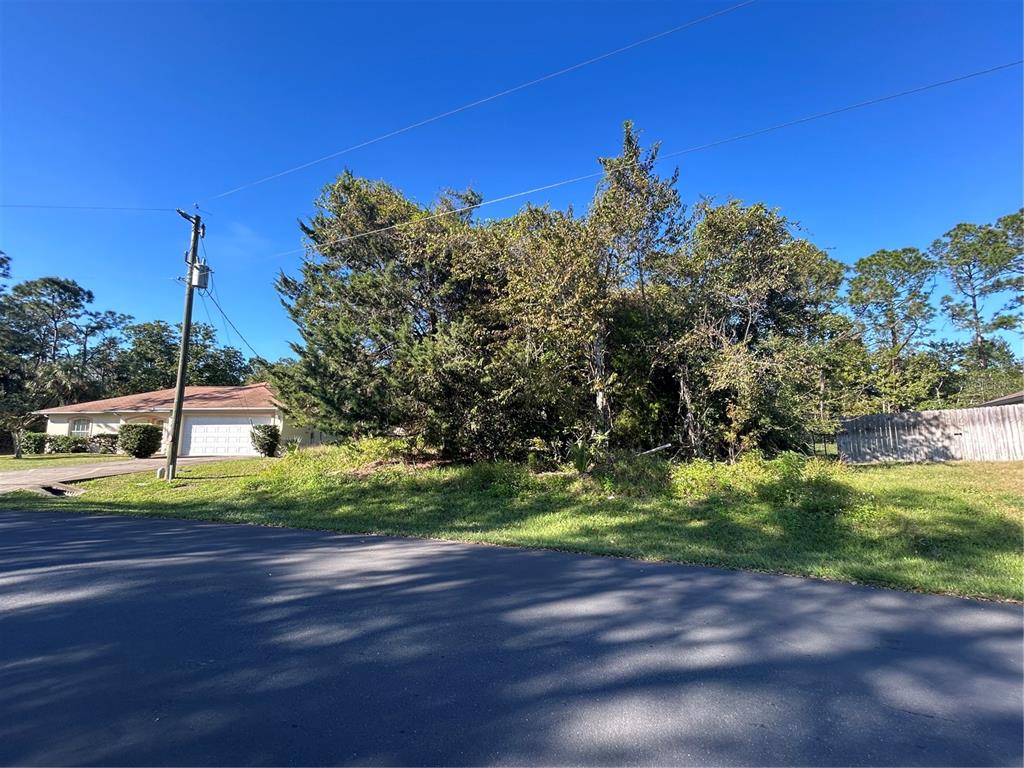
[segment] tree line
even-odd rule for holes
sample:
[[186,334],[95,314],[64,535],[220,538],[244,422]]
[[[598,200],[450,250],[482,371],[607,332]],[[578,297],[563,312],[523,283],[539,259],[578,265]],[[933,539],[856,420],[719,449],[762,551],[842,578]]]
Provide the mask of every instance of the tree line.
[[[68,278],[44,277],[9,285],[11,259],[0,252],[0,427],[16,440],[18,434],[38,420],[31,412],[48,407],[172,387],[176,381],[180,327],[161,321],[136,323],[131,316],[116,311],[93,309],[94,293]],[[236,347],[219,345],[214,327],[200,322],[191,328],[188,384],[239,385],[253,372],[253,366]]]
[[[579,450],[644,449],[670,442],[680,456],[733,458],[744,451],[804,449],[815,436],[832,434],[841,416],[972,405],[1021,387],[1020,361],[1004,336],[1019,329],[1024,260],[1021,210],[987,224],[958,224],[925,249],[907,247],[867,254],[848,269],[806,238],[797,223],[765,203],[703,199],[689,208],[680,200],[678,171],[663,177],[655,171],[659,147],[643,148],[631,124],[626,123],[621,154],[599,160],[604,173],[585,212],[530,205],[506,218],[479,220],[473,214],[482,199],[476,191],[445,190],[433,206],[418,205],[389,184],[344,173],[322,189],[313,214],[300,225],[309,247],[297,275],[280,274],[276,286],[301,338],[291,357],[268,371],[294,417],[340,435],[405,434],[452,457],[480,458],[536,456],[559,460]],[[953,337],[936,332],[947,325],[957,332]]]
[[[688,208],[680,198],[678,171],[664,177],[655,172],[659,147],[643,148],[631,124],[626,123],[621,154],[599,160],[603,174],[585,212],[530,205],[509,217],[481,220],[473,216],[482,199],[476,191],[445,190],[432,206],[419,205],[388,184],[344,173],[321,190],[313,215],[299,225],[310,246],[297,275],[280,274],[276,288],[302,339],[293,345],[294,357],[269,365],[218,342],[212,325],[193,325],[188,383],[229,385],[270,378],[295,420],[343,436],[403,434],[452,457],[564,459],[575,451],[641,450],[669,443],[680,457],[734,458],[745,450],[802,450],[819,436],[833,434],[842,415],[970,406],[1021,388],[1021,362],[1006,339],[1020,330],[1024,261],[1024,216],[1020,210],[987,224],[959,223],[924,249],[909,247],[874,252],[847,268],[806,238],[798,224],[765,203],[703,199]],[[170,387],[175,381],[180,328],[163,321],[139,323],[117,311],[95,309],[93,293],[69,278],[46,277],[10,285],[10,259],[0,252],[0,428],[16,433],[32,423],[31,412],[49,406]]]

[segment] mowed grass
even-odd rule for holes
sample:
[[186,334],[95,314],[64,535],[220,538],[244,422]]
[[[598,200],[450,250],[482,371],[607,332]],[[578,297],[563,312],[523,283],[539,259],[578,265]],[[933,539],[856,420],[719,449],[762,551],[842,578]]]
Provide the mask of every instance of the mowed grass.
[[585,478],[568,471],[533,474],[513,464],[425,465],[403,461],[386,443],[310,450],[276,460],[242,460],[185,467],[170,485],[144,473],[85,482],[80,497],[46,498],[22,493],[0,495],[0,509],[31,509],[159,516],[364,533],[408,535],[780,572],[965,596],[1021,600],[1024,596],[1024,480],[1020,465],[1007,463],[912,465],[846,468],[832,462],[789,455],[769,462],[753,456],[733,466],[707,463],[672,465],[662,461],[622,463]]
[[36,455],[26,454],[20,459],[16,459],[11,455],[0,455],[0,472],[11,471],[17,471],[86,464],[117,460],[124,461],[132,459],[125,455],[88,453],[79,453],[77,454],[50,454]]

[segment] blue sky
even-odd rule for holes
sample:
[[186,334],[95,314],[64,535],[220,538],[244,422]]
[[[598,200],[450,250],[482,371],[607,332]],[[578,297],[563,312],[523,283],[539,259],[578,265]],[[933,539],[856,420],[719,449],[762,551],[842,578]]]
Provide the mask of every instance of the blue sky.
[[[417,200],[428,203],[441,188],[472,186],[491,198],[596,170],[595,156],[617,153],[623,119],[633,119],[646,142],[660,141],[668,152],[1021,58],[1022,5],[1017,0],[843,1],[766,0],[460,114],[222,199],[210,199],[223,191],[384,133],[731,5],[736,1],[597,3],[20,2],[5,0],[0,7],[0,203],[188,207],[198,200],[208,215],[206,245],[222,304],[253,346],[268,358],[282,356],[295,333],[272,288],[278,270],[295,272],[300,256],[274,257],[301,244],[296,219],[309,215],[319,188],[347,166],[357,174],[389,181]],[[1022,73],[1019,67],[918,95],[679,158],[681,193],[690,202],[703,195],[765,201],[801,223],[813,241],[847,264],[882,247],[925,246],[958,221],[990,221],[1022,205]],[[96,306],[130,313],[140,320],[181,318],[181,289],[173,280],[181,271],[188,225],[174,213],[0,209],[0,248],[12,256],[16,281],[50,274],[72,277],[96,293]],[[592,181],[533,196],[532,202],[583,207],[593,193]],[[523,203],[514,201],[482,210],[484,216],[506,215]]]

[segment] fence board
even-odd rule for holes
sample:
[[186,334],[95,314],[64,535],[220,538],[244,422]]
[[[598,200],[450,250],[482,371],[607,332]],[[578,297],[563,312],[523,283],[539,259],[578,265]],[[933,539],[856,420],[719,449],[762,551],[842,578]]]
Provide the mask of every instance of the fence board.
[[851,463],[937,461],[963,460],[974,461],[1003,461],[1024,460],[1024,403],[1001,406],[892,414],[873,414],[843,420],[836,440],[841,459]]

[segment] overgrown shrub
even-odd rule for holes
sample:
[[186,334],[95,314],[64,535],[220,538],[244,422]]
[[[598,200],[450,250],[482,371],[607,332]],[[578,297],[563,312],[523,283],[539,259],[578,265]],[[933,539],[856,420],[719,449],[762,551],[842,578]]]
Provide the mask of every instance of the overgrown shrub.
[[514,496],[529,486],[530,478],[522,465],[510,462],[479,462],[466,467],[458,482],[465,490],[486,493],[493,496],[504,497]]
[[251,430],[251,443],[253,447],[262,456],[267,457],[276,456],[280,440],[280,430],[276,425],[268,424],[259,424],[253,426]]
[[412,451],[408,439],[384,437],[366,438],[338,441],[333,444],[338,450],[329,454],[339,468],[356,469],[371,464],[401,459]]
[[89,446],[89,442],[88,438],[80,436],[64,435],[50,435],[46,440],[46,452],[59,454],[78,453],[84,453],[88,452]]
[[411,453],[409,440],[394,438],[364,438],[341,441],[336,441],[332,444],[287,452],[281,461],[275,462],[255,476],[248,479],[244,484],[252,491],[294,490],[300,488],[308,493],[334,487],[356,480],[365,481],[389,472],[389,465],[395,465],[395,470],[399,472],[398,463]]
[[755,489],[758,496],[778,507],[818,515],[831,515],[842,511],[847,504],[850,493],[848,486],[842,481],[843,467],[837,463],[793,453],[784,453],[769,463],[773,471]]
[[557,469],[556,453],[552,446],[546,441],[540,438],[533,438],[529,443],[527,457],[527,467],[530,472],[537,473],[551,471]]
[[588,446],[580,441],[572,445],[569,450],[570,460],[576,472],[582,475],[589,471],[591,464],[591,453]]
[[117,433],[103,433],[94,435],[89,439],[90,449],[93,452],[103,454],[113,454],[117,452],[118,437]]
[[794,453],[784,453],[773,459],[765,459],[760,453],[753,451],[743,456],[735,464],[698,460],[674,465],[671,471],[672,492],[678,497],[700,501],[717,496],[743,496],[769,502],[773,507],[818,515],[839,513],[849,506],[851,491],[845,480],[845,467],[839,463]]
[[672,465],[666,458],[657,455],[637,456],[629,452],[616,452],[607,456],[594,467],[592,474],[595,480],[601,484],[603,490],[608,493],[639,497],[662,495],[670,490],[672,478]]
[[46,447],[46,433],[36,432],[24,432],[21,436],[21,448],[24,454],[43,454]]
[[117,446],[119,450],[136,458],[148,458],[158,451],[162,442],[162,431],[159,426],[148,424],[125,424],[120,427],[118,434]]

